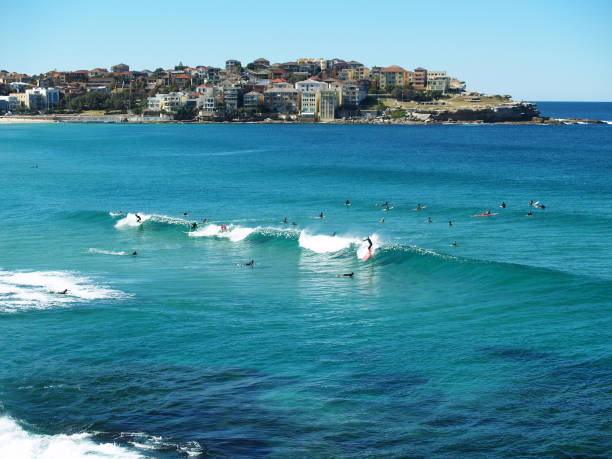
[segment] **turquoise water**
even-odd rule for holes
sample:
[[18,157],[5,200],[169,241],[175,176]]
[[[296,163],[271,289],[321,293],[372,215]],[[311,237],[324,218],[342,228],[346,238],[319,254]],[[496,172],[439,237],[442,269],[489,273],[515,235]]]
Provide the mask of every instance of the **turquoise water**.
[[[136,457],[239,456],[434,456],[605,455],[611,450],[612,370],[612,207],[610,126],[509,126],[87,125],[0,125],[0,360],[0,457],[26,457],[79,455]],[[374,241],[373,257],[362,262],[366,235]],[[545,210],[528,206],[529,200],[545,203]],[[490,209],[496,216],[472,217]],[[237,266],[254,259],[254,268]],[[391,210],[375,205],[389,200]]]

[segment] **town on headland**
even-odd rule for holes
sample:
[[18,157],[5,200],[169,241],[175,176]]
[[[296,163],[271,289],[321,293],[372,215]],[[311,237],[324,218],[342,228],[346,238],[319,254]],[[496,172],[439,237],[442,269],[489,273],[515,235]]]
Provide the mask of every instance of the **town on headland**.
[[189,122],[254,122],[410,124],[439,123],[554,123],[599,122],[594,120],[559,120],[541,116],[535,103],[515,101],[508,95],[488,95],[466,89],[466,83],[441,71],[433,71],[418,67],[411,71],[398,66],[369,68],[354,60],[300,58],[293,62],[273,63],[260,57],[244,66],[239,60],[227,59],[224,68],[204,66],[189,67],[181,63],[172,69],[134,71],[125,63],[90,70],[52,71],[38,75],[29,75],[1,70],[0,78],[0,122],[134,122],[138,123]]

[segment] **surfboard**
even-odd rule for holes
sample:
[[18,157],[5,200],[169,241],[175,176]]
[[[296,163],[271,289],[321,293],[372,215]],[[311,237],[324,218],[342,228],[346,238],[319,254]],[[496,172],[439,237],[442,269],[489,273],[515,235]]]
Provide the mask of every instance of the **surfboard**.
[[373,253],[371,249],[363,256],[362,260],[365,261],[367,261],[372,255]]
[[471,215],[474,217],[479,217],[490,216],[499,215],[499,213],[491,213],[489,214],[484,213],[480,214]]
[[428,208],[426,207],[428,206],[423,206],[419,209],[420,208],[414,208],[413,210],[417,211],[420,210]]
[[386,208],[386,207],[380,210],[385,211],[386,211],[394,209],[394,207],[392,206],[388,207],[390,208]]

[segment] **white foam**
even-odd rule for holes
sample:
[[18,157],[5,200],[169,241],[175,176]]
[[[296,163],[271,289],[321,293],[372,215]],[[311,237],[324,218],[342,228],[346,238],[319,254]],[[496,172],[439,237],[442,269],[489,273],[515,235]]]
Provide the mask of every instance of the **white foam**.
[[109,215],[112,217],[116,217],[125,215],[121,212],[109,212]]
[[[124,293],[98,284],[86,277],[63,271],[49,271],[13,272],[0,270],[0,312],[13,312],[30,309],[44,309],[55,306],[62,306],[70,303],[123,297]],[[56,294],[64,289],[68,289],[67,294]]]
[[151,218],[151,215],[137,214],[141,217],[141,221],[139,222],[136,216],[136,214],[128,213],[127,216],[117,221],[115,225],[116,228],[134,227],[138,227],[143,223]]
[[102,249],[93,248],[89,248],[89,252],[92,253],[111,255],[123,256],[127,255],[127,253],[123,251],[110,251]]
[[86,433],[74,434],[42,435],[28,432],[12,419],[6,416],[0,416],[0,457],[4,458],[35,459],[58,459],[99,458],[133,459],[145,457],[138,453],[112,443],[97,443],[91,440],[91,435]]
[[298,240],[299,246],[317,253],[331,253],[340,251],[349,248],[351,245],[360,243],[360,239],[356,238],[324,235],[310,235],[305,232],[307,231],[302,231]]
[[221,225],[207,224],[207,225],[196,230],[188,233],[190,237],[216,237],[229,239],[233,242],[237,242],[243,240],[259,228],[244,227],[229,225],[225,231],[222,231]]

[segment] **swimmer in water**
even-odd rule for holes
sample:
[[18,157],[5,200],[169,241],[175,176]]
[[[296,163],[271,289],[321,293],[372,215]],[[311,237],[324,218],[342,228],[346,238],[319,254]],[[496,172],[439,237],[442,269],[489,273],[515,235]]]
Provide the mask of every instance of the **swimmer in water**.
[[288,220],[286,216],[283,221],[284,224],[287,224],[288,222]]
[[319,218],[324,218],[324,215],[322,211],[319,216]]
[[245,264],[245,266],[248,266],[253,267],[254,265],[254,260],[252,259],[251,261]]
[[452,221],[449,221],[448,224],[449,227],[453,226],[452,225]]
[[336,233],[335,230],[331,236],[334,237],[336,236]]
[[296,222],[292,222],[291,225],[296,226],[297,226],[297,223]]
[[419,203],[418,202],[417,207],[415,210],[419,211],[422,210],[421,204]]
[[385,218],[384,217],[379,221],[382,223],[386,222],[385,221]]
[[389,211],[390,209],[389,205],[388,204],[385,206],[385,210]]
[[349,200],[347,199],[345,203],[346,206],[350,206],[351,204]]
[[225,232],[227,230],[227,226],[223,224],[221,225],[220,226],[220,230],[221,232]]
[[451,244],[456,247],[457,245],[456,241],[455,241]]
[[527,216],[532,216],[533,214],[531,210],[532,209],[530,209],[527,214]]
[[506,208],[506,206],[505,202],[502,202],[500,206],[502,208]]
[[188,214],[185,210],[183,213],[184,216],[187,216]]
[[428,217],[427,221],[428,223],[432,223],[432,221],[430,217]]
[[208,222],[207,218],[204,218],[202,222],[204,224],[206,224]]
[[137,214],[135,214],[135,216],[137,220],[138,224],[139,223],[142,221],[141,217]]
[[138,255],[136,250],[135,252],[134,250],[134,253],[133,251],[131,255],[133,256],[137,256]]
[[529,206],[533,206],[534,202],[533,200],[530,200],[528,204]]

